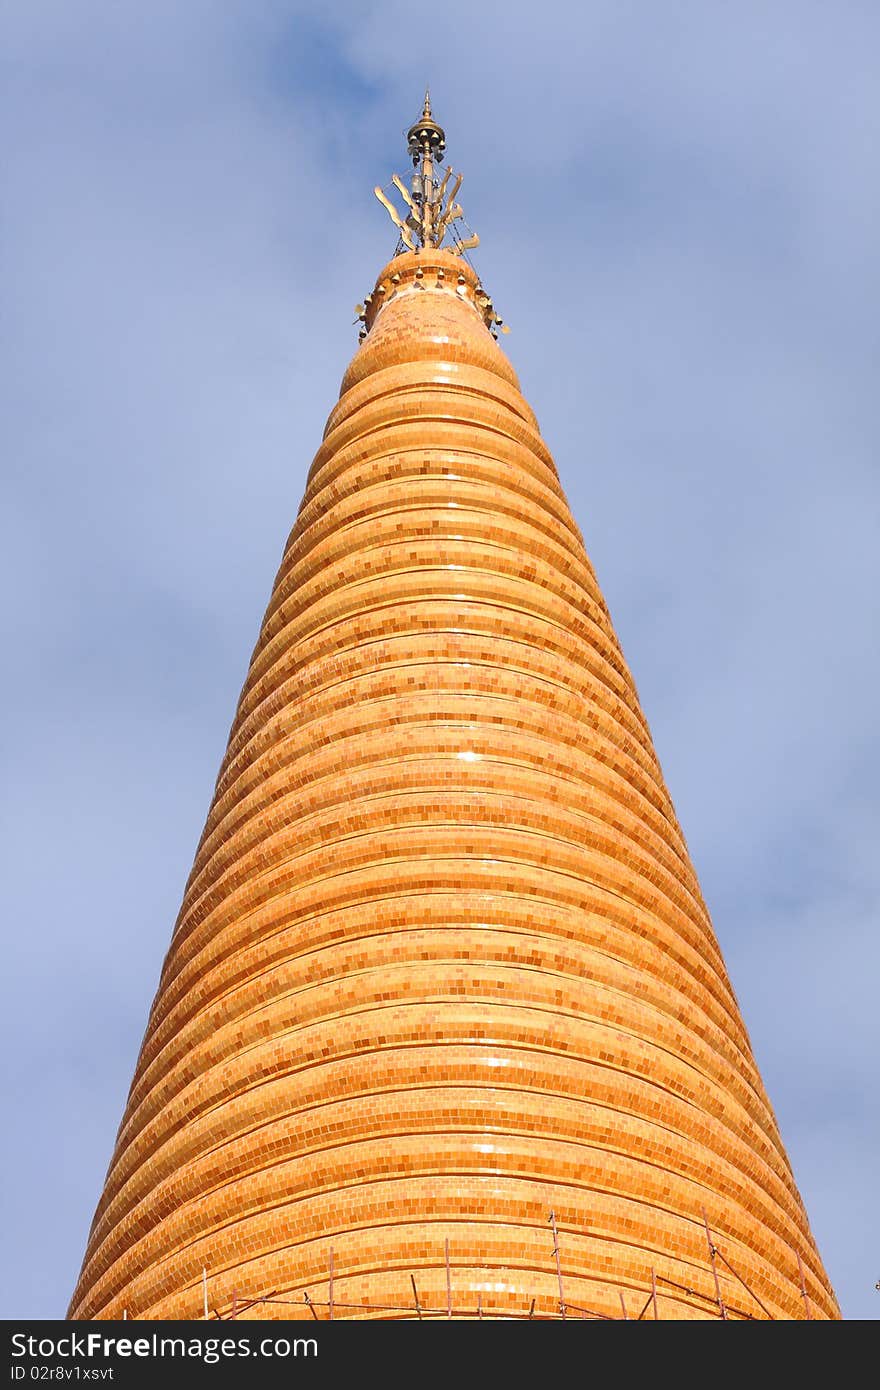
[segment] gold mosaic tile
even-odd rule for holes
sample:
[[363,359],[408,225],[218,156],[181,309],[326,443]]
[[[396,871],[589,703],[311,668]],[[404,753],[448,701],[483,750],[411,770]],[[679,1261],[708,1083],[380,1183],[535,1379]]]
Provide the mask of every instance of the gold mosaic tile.
[[838,1317],[632,682],[584,545],[515,374],[474,308],[475,275],[447,251],[399,256],[379,276],[384,303],[346,374],[275,581],[161,980],[70,1314],[74,1317],[199,1318],[207,1268],[212,1308],[283,1319],[329,1315],[331,1250],[334,1317],[416,1317],[445,1314],[451,1288],[457,1316],[558,1316],[560,1294],[548,1213],[555,1212],[566,1301],[606,1317],[640,1316],[655,1278],[663,1318],[718,1316],[702,1208],[717,1244],[752,1292],[721,1270],[730,1316],[805,1317],[799,1255],[812,1317]]

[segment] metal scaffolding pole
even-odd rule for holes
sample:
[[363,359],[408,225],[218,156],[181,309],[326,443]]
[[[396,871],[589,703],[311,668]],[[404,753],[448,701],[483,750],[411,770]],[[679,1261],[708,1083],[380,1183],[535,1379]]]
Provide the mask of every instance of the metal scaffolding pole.
[[566,1320],[566,1308],[558,1238],[558,1234],[555,1211],[551,1209],[549,1218],[553,1235],[553,1247],[558,1283],[560,1312],[562,1320]]
[[718,1307],[722,1320],[728,1320],[727,1310],[723,1300],[717,1269],[716,1258],[717,1251],[712,1239],[705,1207],[702,1207],[703,1220],[710,1257]]

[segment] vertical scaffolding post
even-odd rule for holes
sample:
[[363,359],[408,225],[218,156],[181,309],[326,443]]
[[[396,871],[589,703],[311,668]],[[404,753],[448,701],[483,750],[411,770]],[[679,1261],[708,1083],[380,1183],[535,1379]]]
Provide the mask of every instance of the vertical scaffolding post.
[[716,1261],[716,1248],[712,1239],[705,1207],[701,1207],[706,1237],[708,1246],[718,1306],[720,1315],[723,1320],[728,1320],[728,1314],[722,1296]]
[[419,1320],[422,1320],[422,1310],[414,1275],[410,1275],[416,1309]]
[[202,1276],[203,1302],[203,1314],[204,1320],[209,1320],[208,1290],[207,1271],[206,1267],[203,1267]]
[[558,1283],[559,1305],[562,1320],[566,1320],[566,1308],[558,1238],[558,1232],[555,1211],[551,1209],[549,1218],[553,1235],[553,1245]]
[[622,1290],[618,1292],[623,1315],[623,1320],[629,1320],[628,1314],[624,1297]]
[[659,1320],[656,1277],[654,1268],[652,1266],[651,1271],[651,1283],[652,1287],[651,1298],[653,1306],[654,1320]]
[[813,1320],[810,1304],[807,1293],[803,1268],[801,1257],[798,1250],[796,1254],[798,1268],[801,1293],[805,1308],[806,1320]]
[[447,1318],[452,1319],[451,1271],[450,1266],[449,1241],[446,1237],[444,1246],[445,1260],[446,1283],[447,1305]]

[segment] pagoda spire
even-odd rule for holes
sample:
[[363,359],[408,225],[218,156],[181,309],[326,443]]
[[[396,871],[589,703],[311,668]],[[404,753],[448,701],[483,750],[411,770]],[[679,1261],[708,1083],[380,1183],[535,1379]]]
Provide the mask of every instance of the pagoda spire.
[[[450,165],[440,179],[438,167],[444,160],[446,148],[445,132],[433,116],[429,88],[426,88],[422,114],[407,132],[407,148],[413,167],[409,189],[399,174],[393,174],[391,182],[406,206],[401,214],[382,187],[376,185],[375,195],[388,212],[399,233],[401,250],[419,251],[424,248],[445,248],[460,254],[479,245],[479,237],[467,227],[462,209],[456,200],[464,177],[459,173],[452,179],[453,171]],[[461,234],[458,223],[464,223],[466,235]]]
[[633,681],[551,453],[494,330],[500,325],[475,268],[440,242],[454,221],[435,174],[445,139],[427,101],[409,135],[418,185],[407,191],[406,249],[382,268],[362,310],[363,332],[320,440],[260,630],[161,977],[69,1316],[82,1320],[217,1318],[371,1318],[626,1319],[819,1320],[839,1317]]

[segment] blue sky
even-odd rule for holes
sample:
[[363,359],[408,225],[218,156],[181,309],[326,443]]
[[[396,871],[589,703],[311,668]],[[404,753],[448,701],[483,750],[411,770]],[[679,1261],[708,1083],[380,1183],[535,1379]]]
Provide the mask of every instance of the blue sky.
[[847,1317],[880,1315],[877,1201],[878,739],[878,190],[880,9],[874,4],[700,0],[446,4],[430,23],[398,0],[324,5],[267,0],[8,0],[0,12],[0,101],[7,142],[2,217],[0,396],[5,435],[0,604],[7,661],[2,746],[5,950],[2,1057],[5,1125],[3,1316],[60,1316],[73,1286],[159,972],[265,602],[327,414],[356,341],[352,312],[395,242],[371,189],[403,166],[403,136],[429,79],[468,217],[483,241],[474,258],[513,334],[505,341],[556,461],[625,647],[822,1253]]

